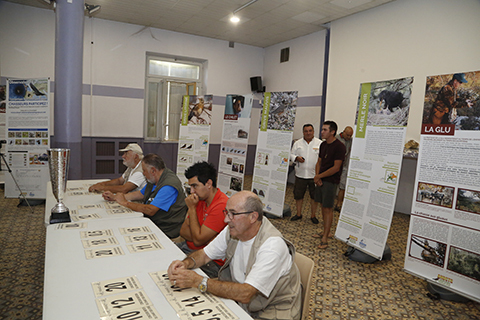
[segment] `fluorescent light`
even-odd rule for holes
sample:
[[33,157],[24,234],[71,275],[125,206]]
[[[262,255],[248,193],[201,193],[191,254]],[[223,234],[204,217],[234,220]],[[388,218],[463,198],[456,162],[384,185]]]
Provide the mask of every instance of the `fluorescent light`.
[[230,21],[234,23],[238,23],[240,20],[237,16],[233,15],[230,19]]

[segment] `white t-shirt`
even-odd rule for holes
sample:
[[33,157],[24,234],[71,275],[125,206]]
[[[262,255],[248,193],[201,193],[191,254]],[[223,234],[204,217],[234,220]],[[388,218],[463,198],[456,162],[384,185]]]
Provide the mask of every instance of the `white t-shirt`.
[[308,143],[302,138],[296,141],[293,145],[291,151],[290,157],[292,162],[295,161],[296,157],[299,156],[304,158],[305,162],[301,163],[296,161],[295,171],[295,175],[300,178],[307,179],[313,179],[315,176],[315,167],[318,160],[319,150],[320,144],[323,142],[319,139],[315,137]]
[[146,184],[147,183],[145,177],[142,172],[141,170],[137,170],[141,164],[141,160],[137,165],[131,172],[131,173],[127,178],[126,176],[128,169],[123,173],[122,177],[123,177],[125,181],[124,183],[129,182],[134,183],[137,187],[137,188],[131,191],[139,191],[143,189],[143,188]]
[[[256,261],[252,268],[251,272],[246,277],[246,268],[251,248],[255,239],[254,238],[245,242],[239,241],[235,252],[231,262],[230,268],[233,281],[239,283],[247,283],[259,290],[264,296],[268,297],[281,276],[285,275],[289,272],[293,262],[287,246],[284,240],[280,237],[269,237],[263,244],[257,253]],[[204,251],[210,259],[224,259],[227,247],[226,234],[227,228],[223,229],[217,237],[204,248]]]

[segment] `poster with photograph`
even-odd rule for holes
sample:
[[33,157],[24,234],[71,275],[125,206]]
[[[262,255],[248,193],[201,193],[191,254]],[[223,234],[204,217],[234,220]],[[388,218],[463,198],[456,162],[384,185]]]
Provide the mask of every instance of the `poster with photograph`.
[[197,162],[204,161],[208,161],[208,156],[210,136],[210,128],[212,115],[213,95],[198,96],[190,95],[183,96],[182,113],[178,148],[177,171],[177,175],[183,184],[186,185],[187,181],[184,174],[186,169]]
[[277,216],[282,216],[283,212],[290,154],[290,150],[292,143],[293,131],[297,105],[298,93],[296,90],[291,92],[268,92],[264,94],[263,101],[263,105],[260,122],[254,166],[254,171],[252,181],[252,191],[258,195],[264,204],[264,210],[267,212]]
[[229,197],[239,191],[243,190],[243,186],[247,153],[248,145],[248,140],[250,124],[250,117],[253,104],[253,94],[245,95],[227,95],[226,98],[222,138],[219,163],[217,186]]
[[382,259],[394,211],[397,190],[403,156],[404,142],[409,112],[413,77],[361,84],[356,117],[355,130],[352,146],[344,200],[335,235],[336,238],[378,259]]
[[426,80],[426,86],[420,144],[407,250],[405,258],[405,270],[430,282],[476,301],[480,302],[480,164],[478,160],[480,154],[480,71],[429,76]]
[[[0,141],[6,141],[6,86],[4,85],[0,85]],[[4,171],[0,171],[0,183],[4,183],[4,175],[5,175]],[[5,153],[5,143],[7,142],[3,142],[0,146],[0,151],[1,153]],[[0,168],[3,169],[4,165],[3,161],[0,161]]]
[[[47,150],[50,146],[49,123],[50,114],[49,103],[49,78],[16,80],[7,80],[6,113],[6,160],[25,198],[46,199],[46,184],[49,179],[49,171]],[[5,174],[5,197],[16,198],[22,195],[10,174]]]

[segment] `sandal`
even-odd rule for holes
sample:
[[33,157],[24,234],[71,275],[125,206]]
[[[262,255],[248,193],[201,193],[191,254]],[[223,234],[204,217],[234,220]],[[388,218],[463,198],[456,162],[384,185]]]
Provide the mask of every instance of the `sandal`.
[[324,242],[321,242],[319,246],[317,247],[320,249],[326,249],[328,247],[328,243]]
[[[323,236],[323,234],[313,234],[312,237],[315,238],[322,238]],[[333,238],[333,235],[331,235],[327,238]]]

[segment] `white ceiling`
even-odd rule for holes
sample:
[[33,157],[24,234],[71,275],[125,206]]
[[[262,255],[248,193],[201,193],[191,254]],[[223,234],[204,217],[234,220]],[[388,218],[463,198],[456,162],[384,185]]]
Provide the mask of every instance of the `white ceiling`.
[[[228,20],[234,11],[251,0],[86,0],[85,2],[92,5],[101,5],[101,9],[92,15],[97,18],[123,22],[207,37],[262,47],[266,47],[315,32],[324,29],[324,25],[334,20],[390,2],[395,0],[259,0],[236,13],[241,21],[235,25]],[[53,10],[53,6],[41,0],[6,0],[6,1]]]

